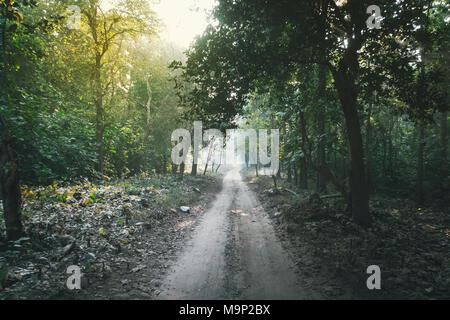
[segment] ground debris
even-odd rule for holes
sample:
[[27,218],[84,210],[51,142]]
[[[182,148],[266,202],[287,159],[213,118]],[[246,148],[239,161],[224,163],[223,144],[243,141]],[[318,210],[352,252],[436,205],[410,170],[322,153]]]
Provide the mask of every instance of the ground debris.
[[180,211],[184,213],[188,213],[190,212],[190,208],[186,206],[181,206],[180,209]]
[[[109,185],[95,185],[87,180],[80,185],[63,187],[56,184],[48,187],[31,188],[25,187],[22,193],[23,199],[23,222],[27,236],[14,242],[7,242],[0,240],[0,299],[91,299],[111,298],[112,289],[117,289],[117,296],[125,295],[120,280],[125,273],[132,277],[135,273],[149,278],[147,283],[162,276],[167,268],[169,257],[174,255],[190,228],[181,228],[174,233],[174,226],[187,221],[196,221],[197,209],[191,209],[192,213],[171,212],[170,208],[180,205],[179,201],[195,204],[200,199],[208,199],[220,186],[216,177],[186,178],[183,182],[171,176],[159,176],[154,178],[136,179]],[[83,290],[69,290],[66,285],[68,275],[67,268],[72,265],[79,266],[83,275],[82,280]],[[192,189],[200,186],[208,191],[200,195]],[[4,234],[4,223],[0,220],[0,234]],[[0,217],[4,216],[0,205]]]
[[[323,198],[314,193],[305,195],[297,201],[292,201],[292,196],[267,197],[261,196],[260,199],[267,211],[272,212],[271,216],[280,235],[296,248],[293,254],[297,257],[299,270],[305,274],[324,275],[328,283],[351,292],[354,298],[413,299],[450,299],[450,213],[441,208],[418,208],[403,199],[383,198],[374,198],[370,202],[373,220],[370,227],[364,228],[354,223],[345,209],[344,201],[338,197]],[[367,276],[366,270],[369,265],[379,265],[382,273],[382,290],[367,290],[366,285]],[[264,184],[260,181],[256,188],[264,191]]]

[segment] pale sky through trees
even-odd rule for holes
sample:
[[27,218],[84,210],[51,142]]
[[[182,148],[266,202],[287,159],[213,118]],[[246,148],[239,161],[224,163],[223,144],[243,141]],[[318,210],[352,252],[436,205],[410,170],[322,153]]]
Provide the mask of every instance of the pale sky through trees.
[[[150,6],[157,14],[163,23],[164,25],[160,34],[161,38],[174,43],[182,47],[187,48],[197,35],[201,35],[208,24],[208,16],[214,6],[215,0],[147,0],[150,1]],[[111,7],[115,0],[103,0],[103,6],[106,8]]]
[[186,47],[194,40],[195,36],[202,34],[208,23],[208,12],[210,12],[214,6],[214,0],[160,0],[160,4],[153,8],[165,25],[165,30],[160,36],[181,46]]

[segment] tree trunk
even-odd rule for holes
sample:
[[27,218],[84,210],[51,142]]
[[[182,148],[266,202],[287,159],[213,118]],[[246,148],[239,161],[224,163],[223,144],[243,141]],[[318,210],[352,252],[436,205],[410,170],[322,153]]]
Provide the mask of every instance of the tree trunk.
[[[317,178],[316,191],[319,193],[326,193],[326,177],[322,169],[325,165],[325,107],[324,103],[319,103],[318,106],[319,109],[317,122],[318,126],[318,133],[319,137],[318,146],[318,156],[317,160],[318,164]],[[326,70],[323,66],[319,66],[319,89],[318,87],[319,94],[324,94],[326,90]]]
[[447,150],[448,146],[448,111],[443,111],[441,117],[441,143],[442,147],[441,156],[441,167],[440,165],[441,175],[442,181],[445,181],[447,179],[448,173]]
[[167,174],[167,160],[164,156],[163,163],[163,174]]
[[0,163],[1,167],[0,171],[1,197],[3,201],[3,206],[7,236],[8,240],[16,240],[22,236],[23,232],[23,227],[21,221],[21,195],[19,182],[18,163],[18,158],[14,147],[14,138],[8,135],[6,128],[2,125],[3,129],[2,140],[0,148]]
[[[196,163],[194,163],[192,165],[191,175],[196,176],[197,174],[197,167],[198,167]],[[192,161],[194,162],[194,160]]]
[[419,205],[422,205],[423,203],[424,198],[423,193],[423,181],[424,161],[423,157],[424,151],[424,120],[423,116],[419,120],[418,151],[417,158],[418,156],[418,160],[417,183],[417,200]]
[[331,154],[330,157],[333,157],[333,162],[332,160],[333,166],[332,164],[333,172],[338,172],[337,159],[337,152],[335,151],[333,143],[332,144],[330,150]]
[[383,161],[382,159],[383,173],[385,177],[387,174],[387,167],[386,163],[387,155],[387,138],[385,134],[385,132],[383,129]]
[[101,57],[97,55],[94,74],[95,90],[94,88],[95,94],[96,116],[96,140],[98,147],[97,162],[97,169],[99,172],[101,177],[103,177],[104,165],[104,117],[103,96],[101,78],[100,76],[101,72]]
[[294,183],[297,187],[299,184],[299,180],[297,167],[294,163],[293,165],[293,173]]
[[390,121],[389,123],[388,140],[388,159],[387,168],[388,176],[392,179],[394,175],[393,170],[393,141],[392,137],[393,131],[393,118],[392,120],[392,124]]
[[369,200],[364,162],[364,154],[360,123],[357,108],[357,96],[353,82],[344,67],[344,70],[335,70],[333,74],[335,82],[335,86],[338,92],[344,115],[347,129],[350,151],[350,192],[351,210],[354,220],[362,225],[366,225],[370,223],[369,206]]
[[150,130],[151,112],[152,92],[149,80],[150,79],[150,75],[149,73],[146,77],[146,83],[148,98],[146,105],[146,131],[145,129],[146,140],[147,140],[150,134]]
[[277,176],[276,175],[272,175],[272,178],[274,183],[274,187],[277,188],[278,188],[277,180]]
[[304,112],[300,112],[300,128],[302,140],[301,144],[301,148],[303,153],[303,156],[300,161],[300,179],[299,184],[300,188],[307,189],[308,189],[308,174],[307,161],[306,156],[308,152],[306,146],[307,134],[306,125],[306,121],[304,116]]
[[[0,198],[2,199],[6,231],[8,240],[16,240],[22,236],[23,232],[23,228],[21,220],[21,196],[19,180],[19,168],[18,157],[15,148],[15,139],[11,136],[4,120],[0,113]],[[3,66],[0,77],[0,95],[7,97],[7,92],[8,84],[6,75],[6,71],[8,63],[6,53],[7,32],[6,31],[7,24],[3,11],[2,36],[2,51],[1,53]]]
[[183,180],[185,168],[185,164],[183,161],[180,165],[180,176],[181,180]]
[[308,189],[308,178],[307,165],[306,158],[302,158],[300,162],[300,179],[299,184],[300,188],[304,189]]
[[348,177],[348,167],[346,158],[344,154],[341,154],[341,178],[344,182]]
[[102,65],[102,59],[103,55],[102,50],[105,50],[105,46],[100,44],[97,21],[98,9],[96,2],[90,2],[90,8],[92,11],[89,17],[88,22],[93,40],[95,45],[95,60],[93,64],[92,84],[91,88],[96,109],[96,132],[97,154],[97,170],[100,174],[101,178],[103,178],[104,166],[104,122],[105,118],[104,113],[103,99],[104,95],[101,77]]
[[[371,124],[372,110],[372,106],[373,105],[369,104],[367,119],[366,130],[366,147],[368,151],[370,149],[371,137]],[[371,186],[371,177],[370,179],[371,173],[371,159],[370,152],[366,152],[366,167],[367,181],[368,191],[370,194]]]
[[[419,79],[417,85],[417,101],[419,108],[419,121],[418,154],[417,190],[418,196],[417,194],[418,205],[422,205],[424,200],[423,187],[424,165],[424,152],[425,142],[424,138],[425,132],[425,106],[426,102],[421,94],[422,88],[424,87],[425,67],[424,63],[421,63],[420,70],[420,74]],[[431,0],[429,0],[427,4],[427,17],[426,22],[424,28],[425,32],[428,32],[428,21],[430,9]],[[427,56],[427,47],[423,42],[421,52],[422,57]]]
[[[326,164],[325,153],[326,138],[325,131],[325,99],[318,99],[318,103],[317,124],[319,140],[318,139],[317,162],[317,171],[316,192],[321,193],[326,193],[326,179],[325,168]],[[328,71],[324,65],[320,64],[318,66],[318,98],[326,96],[326,87]],[[324,0],[321,4],[321,19],[325,25],[328,15],[328,3]],[[321,45],[325,46],[326,36],[326,29],[324,25],[319,32],[320,32]],[[323,59],[327,59],[324,55]],[[313,166],[312,162],[310,166]]]
[[292,182],[292,166],[290,162],[289,161],[287,168],[287,182],[290,183]]

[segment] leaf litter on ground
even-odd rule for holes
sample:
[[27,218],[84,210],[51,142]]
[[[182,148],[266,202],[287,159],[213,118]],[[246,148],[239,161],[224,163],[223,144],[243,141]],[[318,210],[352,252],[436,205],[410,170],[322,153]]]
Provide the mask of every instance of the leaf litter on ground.
[[[161,272],[167,264],[167,255],[173,254],[177,247],[176,243],[181,241],[187,232],[187,228],[178,228],[180,224],[190,225],[202,207],[196,206],[197,210],[190,210],[189,214],[174,210],[181,205],[198,201],[201,195],[193,189],[206,186],[213,193],[220,185],[217,177],[187,177],[181,182],[177,177],[159,175],[153,177],[135,178],[113,184],[95,184],[86,180],[80,185],[60,186],[56,183],[47,187],[24,187],[22,191],[23,203],[23,223],[27,236],[11,243],[0,237],[0,299],[22,299],[99,298],[110,298],[107,292],[102,293],[93,287],[102,288],[102,283],[124,270],[129,273],[140,273],[148,267],[142,262],[151,257],[155,274]],[[68,275],[66,271],[69,265],[77,265],[81,267],[84,280],[82,285],[90,290],[67,290],[66,282]],[[4,234],[4,222],[0,220],[0,235]],[[0,217],[4,216],[0,206]]]

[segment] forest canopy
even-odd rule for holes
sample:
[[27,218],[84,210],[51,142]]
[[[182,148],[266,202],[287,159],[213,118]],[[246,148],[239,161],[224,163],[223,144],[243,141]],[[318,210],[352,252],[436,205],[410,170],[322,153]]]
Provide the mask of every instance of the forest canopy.
[[[247,1],[224,1],[220,1],[214,13],[218,23],[210,27],[189,52],[186,64],[175,66],[183,70],[183,80],[196,84],[186,97],[186,103],[207,121],[234,122],[237,114],[247,114],[250,124],[261,120],[265,125],[279,128],[284,131],[284,149],[281,157],[289,176],[299,176],[299,184],[306,188],[309,168],[317,172],[317,190],[323,192],[329,182],[343,194],[355,219],[363,224],[369,224],[369,192],[376,188],[398,188],[423,203],[426,193],[435,198],[448,197],[448,178],[447,137],[449,94],[449,44],[448,3],[441,1],[378,1],[376,11],[367,9],[373,4],[369,1]],[[429,143],[440,136],[439,143]]]
[[67,299],[153,299],[235,299],[410,298],[448,299],[450,291],[450,189],[448,141],[450,90],[450,1],[440,0],[13,0],[0,0],[0,299]]
[[[449,60],[448,3],[441,1],[378,1],[379,12],[368,10],[370,3],[366,1],[258,1],[218,1],[210,25],[184,55],[182,50],[159,39],[161,24],[149,1],[117,1],[106,9],[98,0],[79,1],[74,5],[68,1],[3,1],[1,2],[2,16],[1,85],[2,167],[3,199],[18,198],[19,184],[40,185],[60,181],[68,183],[85,179],[108,179],[135,175],[144,171],[162,173],[179,170],[170,163],[170,132],[182,125],[192,130],[192,121],[201,120],[206,126],[223,130],[240,125],[279,128],[282,132],[281,168],[279,174],[307,189],[312,174],[318,191],[335,190],[342,194],[355,220],[362,224],[370,224],[369,194],[378,190],[394,189],[423,203],[448,198],[448,144]],[[14,212],[20,205],[19,198],[11,207]]]

